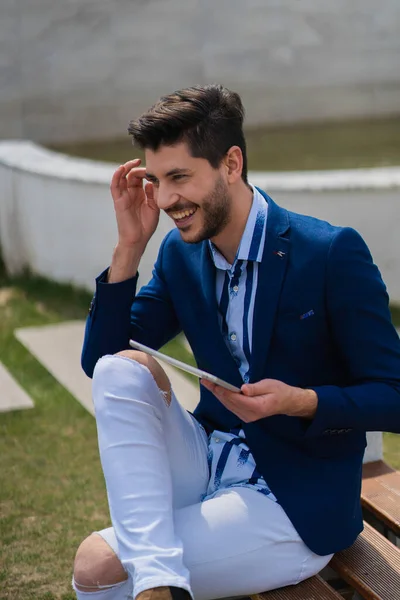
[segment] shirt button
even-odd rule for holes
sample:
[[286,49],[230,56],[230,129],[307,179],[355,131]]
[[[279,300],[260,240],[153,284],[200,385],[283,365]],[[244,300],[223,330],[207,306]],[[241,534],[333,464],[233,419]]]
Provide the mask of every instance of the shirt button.
[[218,438],[216,438],[214,439],[215,443],[219,443],[220,441],[220,439]]
[[233,287],[233,291],[236,293],[239,291],[239,287],[236,285]]
[[236,341],[237,337],[235,333],[231,333],[230,335],[230,339],[233,341]]

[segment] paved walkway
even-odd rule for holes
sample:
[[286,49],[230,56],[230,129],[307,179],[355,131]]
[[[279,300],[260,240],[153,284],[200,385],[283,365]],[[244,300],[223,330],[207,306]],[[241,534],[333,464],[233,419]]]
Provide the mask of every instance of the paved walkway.
[[33,408],[34,404],[32,400],[20,385],[16,381],[2,363],[0,363],[0,412],[5,412],[22,409]]
[[[90,413],[94,414],[91,392],[91,381],[84,373],[80,364],[80,359],[85,325],[83,321],[72,321],[54,325],[25,328],[16,330],[15,334],[17,338],[45,367]],[[186,409],[193,410],[197,404],[199,397],[199,389],[180,373],[168,365],[162,364],[169,377],[177,397]]]

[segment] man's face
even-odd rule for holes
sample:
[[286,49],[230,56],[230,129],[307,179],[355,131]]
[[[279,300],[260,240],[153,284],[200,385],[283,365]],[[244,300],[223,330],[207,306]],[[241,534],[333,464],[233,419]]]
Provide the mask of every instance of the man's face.
[[155,199],[160,209],[164,210],[174,221],[180,232],[182,239],[188,243],[197,243],[206,239],[215,238],[225,227],[229,223],[231,210],[231,199],[228,186],[223,177],[220,169],[213,169],[208,161],[202,158],[193,158],[190,154],[186,143],[180,143],[173,146],[161,146],[156,152],[146,149],[146,178],[154,184]]

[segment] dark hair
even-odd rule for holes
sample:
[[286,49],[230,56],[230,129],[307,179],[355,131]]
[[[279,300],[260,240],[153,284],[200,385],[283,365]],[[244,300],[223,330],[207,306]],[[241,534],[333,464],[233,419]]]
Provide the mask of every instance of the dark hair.
[[187,142],[192,157],[207,159],[213,168],[218,168],[229,149],[233,146],[237,146],[241,149],[243,156],[242,180],[247,184],[247,162],[246,147],[243,129],[244,110],[240,96],[219,84],[213,84],[204,86],[195,86],[180,90],[163,97],[139,118],[130,122],[128,131],[133,137],[133,144],[137,143],[142,149],[149,148],[155,152],[161,145],[171,145],[183,141]]

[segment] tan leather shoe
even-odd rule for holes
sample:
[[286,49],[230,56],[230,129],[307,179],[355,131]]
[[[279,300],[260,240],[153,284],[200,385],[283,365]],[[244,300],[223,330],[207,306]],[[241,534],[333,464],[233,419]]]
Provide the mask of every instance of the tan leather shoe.
[[170,586],[162,586],[145,590],[137,595],[135,600],[191,600],[191,595],[185,590],[181,588]]

